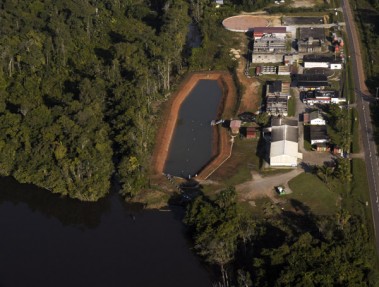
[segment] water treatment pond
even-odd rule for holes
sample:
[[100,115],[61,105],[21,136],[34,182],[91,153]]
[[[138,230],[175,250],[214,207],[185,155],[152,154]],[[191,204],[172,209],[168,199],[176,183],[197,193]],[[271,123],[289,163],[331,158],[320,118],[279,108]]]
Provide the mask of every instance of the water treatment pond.
[[86,286],[100,287],[109,286],[148,287],[157,286],[174,287],[178,286],[199,287],[212,286],[209,273],[205,270],[199,260],[192,252],[184,234],[184,228],[181,222],[182,209],[174,209],[174,212],[145,211],[135,205],[128,205],[116,193],[95,203],[84,203],[74,200],[64,199],[31,185],[21,184],[10,178],[1,178],[0,183],[0,287],[8,287],[37,286],[41,287]]
[[217,80],[199,80],[195,86],[183,102],[180,108],[174,133],[171,141],[169,150],[165,165],[164,173],[187,178],[194,175],[212,159],[212,148],[215,138],[215,128],[210,125],[211,121],[216,119],[222,97],[222,90]]

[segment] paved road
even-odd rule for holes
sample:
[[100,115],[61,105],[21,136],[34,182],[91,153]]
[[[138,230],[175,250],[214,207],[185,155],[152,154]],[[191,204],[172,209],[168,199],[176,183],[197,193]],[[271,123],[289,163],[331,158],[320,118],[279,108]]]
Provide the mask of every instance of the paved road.
[[348,0],[342,0],[342,7],[346,25],[346,29],[348,36],[348,42],[353,70],[353,74],[355,86],[356,100],[357,108],[359,116],[361,136],[365,153],[365,160],[368,179],[374,226],[375,232],[377,253],[379,250],[379,192],[378,188],[379,182],[379,168],[376,147],[373,137],[373,130],[370,115],[369,104],[373,99],[368,90],[365,84],[365,76],[360,51],[358,35],[355,27],[354,18]]

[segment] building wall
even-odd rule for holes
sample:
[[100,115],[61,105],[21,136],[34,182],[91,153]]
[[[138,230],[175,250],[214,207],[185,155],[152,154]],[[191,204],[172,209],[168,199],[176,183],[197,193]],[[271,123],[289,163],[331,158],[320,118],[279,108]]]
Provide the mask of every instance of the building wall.
[[323,125],[327,124],[325,122],[325,120],[317,118],[318,119],[314,119],[310,121],[310,124],[313,125]]
[[270,159],[270,166],[274,166],[281,167],[281,166],[286,167],[296,167],[298,163],[297,162],[297,157],[294,157],[286,155],[282,155],[278,156],[272,157]]

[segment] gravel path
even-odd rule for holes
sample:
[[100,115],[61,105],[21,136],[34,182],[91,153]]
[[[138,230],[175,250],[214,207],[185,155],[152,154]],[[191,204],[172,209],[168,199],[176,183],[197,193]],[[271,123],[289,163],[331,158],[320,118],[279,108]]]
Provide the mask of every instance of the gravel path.
[[276,196],[275,187],[280,185],[285,187],[287,193],[292,193],[288,186],[288,182],[293,178],[305,171],[300,168],[298,168],[283,174],[263,177],[256,173],[252,173],[253,180],[237,185],[236,189],[241,199],[248,201],[261,197],[268,196],[274,201]]

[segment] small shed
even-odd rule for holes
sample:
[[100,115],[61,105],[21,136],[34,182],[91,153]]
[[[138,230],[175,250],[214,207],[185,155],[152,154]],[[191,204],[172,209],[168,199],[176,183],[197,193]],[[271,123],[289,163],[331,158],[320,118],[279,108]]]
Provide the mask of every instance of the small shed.
[[242,121],[240,120],[231,120],[230,124],[230,128],[233,134],[239,134],[239,130],[241,126]]
[[247,127],[246,130],[246,138],[249,139],[256,139],[257,137],[257,131],[256,127]]

